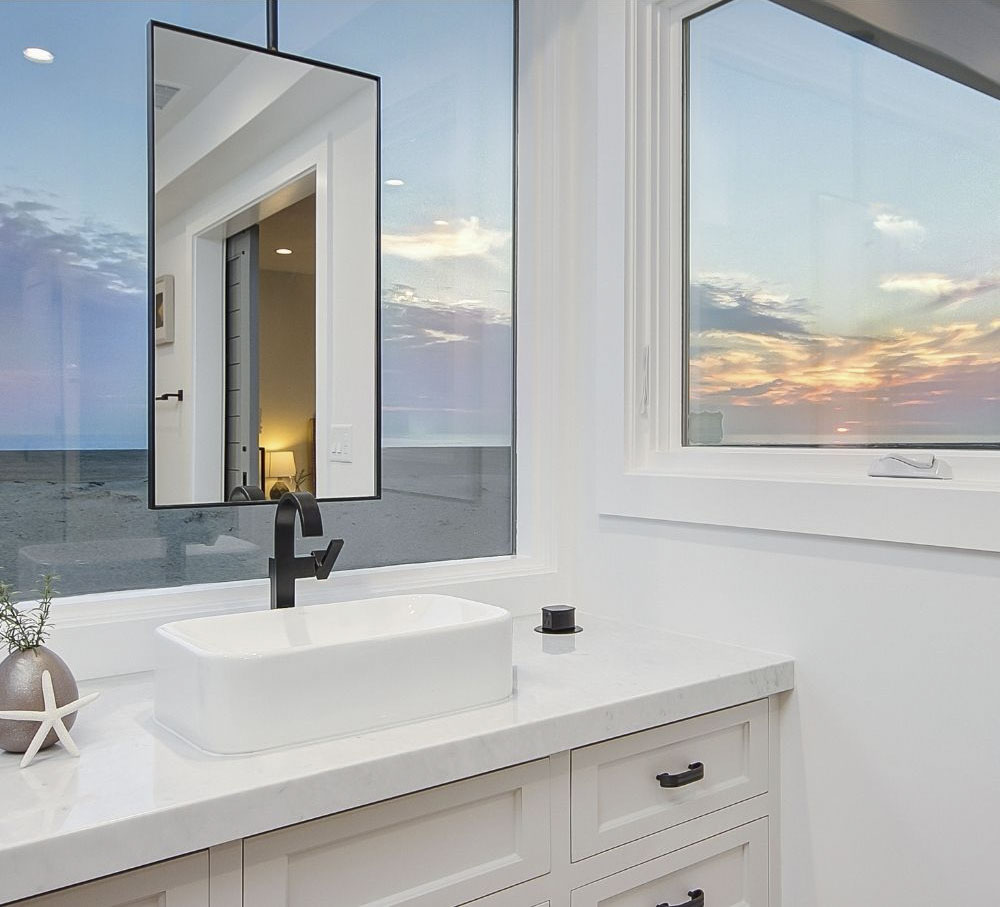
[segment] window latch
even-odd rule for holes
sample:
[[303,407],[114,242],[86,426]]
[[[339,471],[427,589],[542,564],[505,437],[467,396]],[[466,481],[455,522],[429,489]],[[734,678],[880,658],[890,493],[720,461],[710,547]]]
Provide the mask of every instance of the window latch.
[[952,479],[952,470],[950,464],[934,455],[922,456],[907,456],[899,454],[891,454],[877,458],[868,471],[869,476],[876,477],[909,478]]
[[641,378],[641,384],[639,404],[639,411],[641,415],[647,415],[649,409],[650,387],[650,377],[649,373],[650,359],[650,347],[647,345],[643,347],[643,354]]

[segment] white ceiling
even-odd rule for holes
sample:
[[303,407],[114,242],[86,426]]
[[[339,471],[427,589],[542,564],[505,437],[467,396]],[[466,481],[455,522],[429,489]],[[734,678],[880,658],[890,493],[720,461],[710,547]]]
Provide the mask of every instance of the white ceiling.
[[242,61],[248,56],[249,52],[221,42],[198,38],[164,29],[156,29],[154,33],[154,82],[164,83],[181,89],[162,110],[155,111],[157,136],[163,136],[181,120]]

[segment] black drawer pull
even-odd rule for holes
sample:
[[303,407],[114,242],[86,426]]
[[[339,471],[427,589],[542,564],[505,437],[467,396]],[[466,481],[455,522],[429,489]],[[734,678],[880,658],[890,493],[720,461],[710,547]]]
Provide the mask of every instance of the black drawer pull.
[[[678,788],[704,779],[704,764],[697,762],[689,765],[687,771],[674,774],[664,773],[657,775],[656,778],[662,788]],[[687,905],[681,905],[681,907],[687,907]]]
[[[697,889],[688,892],[689,901],[682,905],[675,905],[675,907],[704,907],[705,901],[704,891]],[[657,907],[672,907],[667,903],[657,905]]]

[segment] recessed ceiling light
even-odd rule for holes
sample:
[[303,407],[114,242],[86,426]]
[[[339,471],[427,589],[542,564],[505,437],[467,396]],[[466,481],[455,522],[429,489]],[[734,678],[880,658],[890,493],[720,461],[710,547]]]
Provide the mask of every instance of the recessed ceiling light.
[[397,187],[402,186],[405,184],[404,180],[397,178],[392,178],[385,180],[385,186]]
[[30,62],[46,64],[54,62],[54,55],[49,51],[43,48],[37,47],[28,47],[23,50],[23,56]]
[[292,254],[292,250],[287,248],[282,247],[275,250],[276,254],[283,255],[288,255]]
[[445,226],[449,225],[448,220],[438,219],[433,221],[434,225],[439,226]]

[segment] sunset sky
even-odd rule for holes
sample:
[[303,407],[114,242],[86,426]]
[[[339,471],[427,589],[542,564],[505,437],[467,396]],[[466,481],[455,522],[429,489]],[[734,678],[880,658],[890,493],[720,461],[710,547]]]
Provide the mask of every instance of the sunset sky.
[[737,0],[691,21],[691,409],[723,412],[725,442],[822,443],[1000,441],[1000,102],[764,0]]
[[[691,23],[690,349],[691,409],[723,413],[724,440],[735,443],[998,442],[1000,431],[1000,102],[763,0],[734,0]],[[145,447],[145,22],[151,17],[258,43],[263,39],[262,2],[39,3],[4,2],[0,108],[10,128],[0,158],[0,448]],[[378,73],[383,77],[383,176],[405,181],[383,191],[384,430],[391,443],[508,442],[511,424],[511,4],[506,0],[432,3],[282,0],[281,43],[286,50]],[[48,46],[57,56],[51,66],[30,65],[20,55],[27,45]]]

